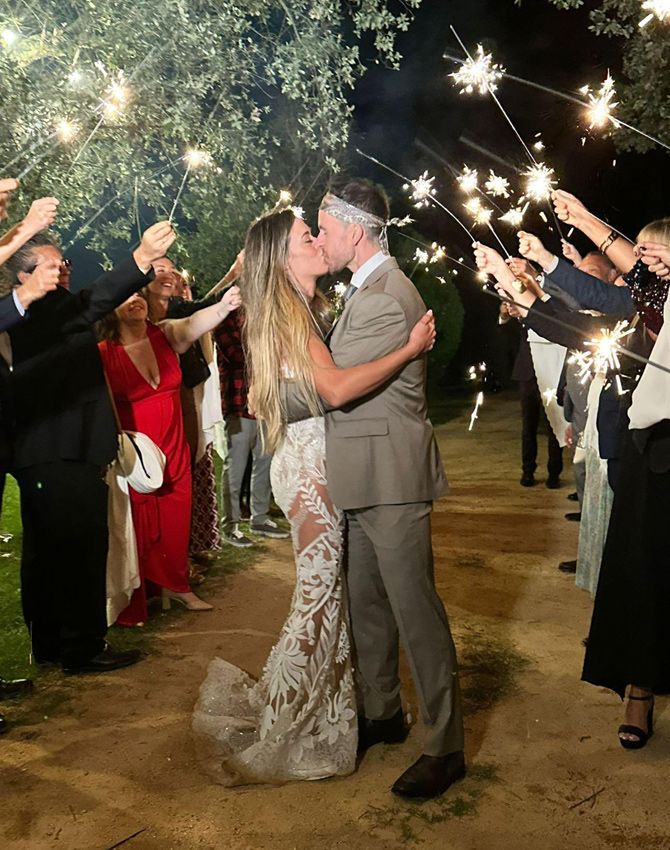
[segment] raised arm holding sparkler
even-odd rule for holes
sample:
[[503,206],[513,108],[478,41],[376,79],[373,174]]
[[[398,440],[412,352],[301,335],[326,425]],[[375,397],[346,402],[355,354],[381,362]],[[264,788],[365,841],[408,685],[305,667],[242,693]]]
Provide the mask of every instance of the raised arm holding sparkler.
[[586,235],[596,246],[600,252],[609,257],[619,269],[623,273],[630,271],[636,263],[636,258],[633,244],[618,232],[589,211],[577,197],[563,190],[556,190],[552,194],[555,212],[559,219],[576,228]]
[[[26,217],[0,238],[0,265],[2,265],[26,243],[41,231],[49,227],[54,222],[59,202],[56,198],[46,197],[33,202]],[[18,181],[12,179],[0,181],[0,218],[6,217],[6,209],[10,194],[18,185]],[[13,184],[13,187],[3,191],[2,184]]]

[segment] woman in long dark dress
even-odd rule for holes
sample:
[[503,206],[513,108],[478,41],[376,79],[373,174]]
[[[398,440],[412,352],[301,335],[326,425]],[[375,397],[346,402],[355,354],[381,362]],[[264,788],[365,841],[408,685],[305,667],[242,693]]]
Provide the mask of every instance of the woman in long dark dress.
[[[614,500],[602,562],[582,678],[590,683],[610,688],[623,698],[628,695],[623,724],[618,729],[620,744],[627,749],[643,748],[653,731],[654,695],[670,693],[670,577],[666,523],[670,508],[670,376],[648,365],[633,395],[632,407],[622,422],[619,471],[615,486]],[[664,317],[670,321],[670,305],[666,304],[670,279],[670,217],[646,226],[639,235],[636,248],[592,214],[573,195],[560,191],[553,194],[558,217],[583,231],[617,265],[630,289],[641,320],[654,339],[659,334],[650,359],[670,367],[670,326],[664,327]],[[504,291],[514,300],[531,308],[536,298],[528,292],[519,294],[513,285],[515,279],[498,254],[481,245],[476,251],[479,268],[495,275]],[[580,326],[586,317],[574,313],[573,323]]]

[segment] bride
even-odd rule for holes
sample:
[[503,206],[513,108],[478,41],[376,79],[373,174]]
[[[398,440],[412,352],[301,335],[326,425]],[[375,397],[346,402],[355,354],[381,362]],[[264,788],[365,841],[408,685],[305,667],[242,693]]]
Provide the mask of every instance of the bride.
[[[289,614],[258,682],[239,669],[218,658],[211,661],[192,719],[198,757],[212,778],[223,785],[280,782],[347,774],[355,770],[357,719],[342,562],[343,550],[343,515],[328,496],[322,399],[331,407],[340,407],[379,388],[406,363],[431,349],[436,333],[430,311],[415,325],[404,347],[374,362],[347,369],[336,368],[324,340],[329,326],[329,302],[316,287],[317,279],[328,270],[307,225],[288,207],[263,215],[248,230],[241,288],[246,315],[245,341],[256,416],[262,424],[266,451],[274,452],[271,475],[274,497],[290,522],[296,564],[296,586]],[[280,401],[281,380],[299,382],[313,417],[286,425]]]

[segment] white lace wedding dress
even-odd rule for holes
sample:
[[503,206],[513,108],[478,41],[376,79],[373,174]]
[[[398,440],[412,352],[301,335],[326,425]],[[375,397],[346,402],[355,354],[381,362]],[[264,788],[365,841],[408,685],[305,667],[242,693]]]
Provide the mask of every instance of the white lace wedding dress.
[[351,659],[346,597],[342,573],[343,517],[328,495],[325,465],[325,434],[323,417],[287,425],[286,437],[272,460],[271,478],[275,499],[290,522],[296,561],[297,581],[290,612],[258,682],[236,667],[218,658],[211,661],[193,716],[193,729],[199,761],[212,778],[220,784],[277,783],[297,779],[317,779],[354,772],[357,742],[356,707]]

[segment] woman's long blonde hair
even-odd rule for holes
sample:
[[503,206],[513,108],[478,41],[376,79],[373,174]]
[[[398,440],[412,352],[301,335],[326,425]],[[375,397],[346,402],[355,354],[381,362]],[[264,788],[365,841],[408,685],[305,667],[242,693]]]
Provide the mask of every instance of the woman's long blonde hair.
[[280,381],[287,378],[298,384],[313,416],[318,416],[323,412],[315,386],[309,347],[310,336],[315,333],[324,333],[329,326],[329,302],[318,289],[311,310],[304,296],[291,281],[287,273],[290,232],[296,216],[289,207],[267,213],[252,223],[246,237],[244,266],[241,285],[245,314],[243,335],[249,381],[253,386],[255,415],[262,424],[261,431],[265,451],[271,452],[277,448],[283,438],[285,423],[280,394]]

